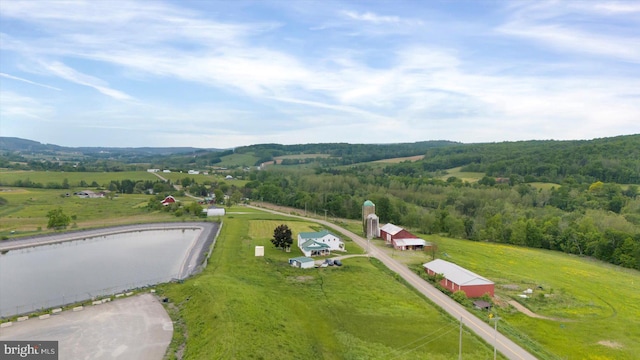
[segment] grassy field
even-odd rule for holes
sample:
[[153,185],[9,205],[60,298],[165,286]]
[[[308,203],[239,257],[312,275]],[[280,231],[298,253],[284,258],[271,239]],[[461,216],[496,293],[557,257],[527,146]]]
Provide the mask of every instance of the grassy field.
[[456,167],[458,168],[454,168],[446,170],[447,174],[440,177],[443,181],[453,176],[458,178],[464,181],[471,183],[479,181],[486,174],[478,172],[462,172],[460,167]]
[[[503,303],[514,298],[535,313],[557,320],[533,319],[505,305],[498,310],[499,314],[507,323],[506,330],[515,336],[533,339],[545,349],[563,359],[637,359],[640,352],[640,272],[615,266],[590,259],[571,256],[558,252],[452,239],[426,235],[425,239],[436,242],[439,246],[438,257],[454,262],[496,282],[496,293]],[[422,253],[422,257],[413,253],[407,262],[417,264],[430,259],[430,254]],[[535,290],[530,299],[523,299],[518,296],[527,288]],[[395,258],[404,256],[396,251]]]
[[154,181],[158,179],[156,176],[145,171],[117,172],[59,172],[37,171],[1,171],[0,175],[2,182],[12,184],[18,180],[24,181],[28,179],[33,182],[45,185],[50,182],[61,184],[65,178],[69,181],[70,186],[75,187],[83,180],[89,185],[94,181],[101,186],[107,186],[111,180],[115,180],[120,181],[125,179],[136,180],[149,180]]
[[[371,261],[365,257],[344,259],[344,266],[306,270],[291,268],[287,263],[288,258],[302,255],[297,248],[288,254],[273,247],[269,241],[275,226],[284,222],[294,230],[294,238],[301,231],[318,230],[318,224],[292,220],[277,216],[238,208],[230,210],[208,266],[202,274],[181,284],[164,285],[160,290],[179,311],[180,319],[177,325],[186,327],[187,335],[176,334],[176,339],[186,339],[185,359],[225,358],[252,359],[457,359],[458,339],[458,323],[438,311],[434,306],[401,283],[375,260]],[[492,349],[465,331],[463,337],[463,354],[470,359],[488,359],[492,357]],[[255,258],[253,252],[255,245],[265,245],[265,257]],[[179,344],[173,343],[172,348],[178,350]]]
[[[619,267],[591,259],[573,256],[558,252],[448,238],[432,235],[421,235],[421,237],[438,245],[436,256],[463,266],[494,281],[499,305],[496,311],[502,319],[503,332],[518,342],[537,350],[539,358],[558,359],[635,359],[640,352],[640,272]],[[384,240],[372,240],[372,244],[384,250],[395,259],[412,267],[431,260],[431,252],[396,251],[384,245]],[[526,316],[506,304],[514,299],[535,313],[557,320],[536,319]],[[347,221],[340,225],[356,233],[362,232],[359,221]],[[519,297],[528,288],[535,290],[531,298],[523,299]]]
[[373,161],[373,163],[400,163],[404,161],[410,161],[412,162],[420,160],[424,158],[424,155],[415,155],[417,156],[403,157],[395,158]]
[[[67,193],[73,193],[74,189],[61,190],[16,188],[0,187],[0,196],[7,200],[7,204],[0,206],[0,236],[12,237],[38,234],[48,232],[47,225],[48,220],[47,215],[48,211],[61,207],[64,213],[72,217],[72,229],[79,229],[136,223],[166,221],[175,221],[179,219],[174,216],[161,211],[150,212],[145,209],[151,196],[142,194],[120,194],[112,199],[104,198],[80,198],[72,195],[68,197],[63,196]],[[192,199],[178,197],[177,199],[186,203],[193,201]]]
[[241,166],[242,167],[250,167],[255,165],[259,158],[251,154],[237,154],[237,153],[222,157],[220,163],[215,164],[215,166],[220,167],[227,167],[229,168]]

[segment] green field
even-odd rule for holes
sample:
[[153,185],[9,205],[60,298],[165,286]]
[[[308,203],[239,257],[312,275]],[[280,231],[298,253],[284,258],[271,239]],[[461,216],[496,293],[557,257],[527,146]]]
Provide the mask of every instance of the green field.
[[[559,252],[449,238],[422,234],[421,237],[438,245],[436,256],[463,266],[495,282],[499,306],[496,311],[502,319],[503,333],[522,345],[535,349],[540,359],[637,359],[640,352],[640,272],[616,266],[592,259],[569,255]],[[372,244],[382,249],[395,259],[413,268],[431,260],[431,252],[395,251],[379,240],[372,240]],[[533,319],[506,305],[508,300],[516,300],[537,314],[558,320]],[[361,223],[351,221],[341,224],[351,231],[361,233]],[[535,291],[530,299],[523,299],[518,296],[530,287]],[[483,313],[476,312],[481,318]]]
[[[296,231],[317,230],[317,224],[287,219],[278,216],[251,211],[247,215],[244,208],[233,208],[227,217],[208,266],[203,273],[182,284],[172,284],[161,287],[162,294],[171,300],[170,308],[179,308],[178,328],[186,327],[186,337],[176,332],[172,349],[180,349],[180,341],[186,339],[185,359],[217,359],[221,358],[256,359],[456,359],[458,350],[458,323],[442,313],[430,303],[400,282],[377,261],[362,257],[344,259],[344,266],[315,269],[294,269],[287,265],[287,258],[302,255],[296,248],[290,254],[274,248],[269,241],[275,224],[285,223]],[[470,359],[490,359],[493,349],[465,331],[463,337],[463,355]],[[265,245],[265,257],[255,258],[253,252],[256,245]]]
[[[150,212],[145,209],[152,196],[141,194],[120,194],[112,199],[106,198],[82,198],[72,195],[74,189],[59,190],[47,189],[33,189],[0,187],[0,197],[7,199],[7,204],[0,207],[0,236],[14,237],[19,236],[32,235],[47,232],[48,212],[59,207],[63,209],[64,213],[72,217],[72,229],[78,229],[91,228],[136,223],[166,221],[176,221],[177,217],[161,211]],[[193,199],[178,196],[178,200],[187,203],[192,202]],[[70,196],[64,196],[70,192]]]
[[259,158],[251,154],[245,154],[233,153],[235,154],[228,155],[221,158],[222,162],[215,164],[215,166],[220,167],[225,167],[229,168],[238,167],[248,167],[255,166]]
[[[637,359],[640,352],[640,272],[615,266],[594,260],[572,256],[557,252],[495,244],[452,239],[435,236],[423,236],[427,240],[436,242],[439,247],[438,255],[444,259],[459,264],[496,282],[496,293],[502,301],[516,299],[535,313],[560,320],[535,319],[522,314],[507,306],[500,308],[499,315],[509,324],[510,332],[523,334],[539,343],[543,347],[563,359]],[[529,287],[535,290],[530,299],[524,299],[517,296]],[[518,291],[509,289],[518,286]]]
[[471,183],[478,181],[486,175],[484,173],[476,172],[462,172],[460,167],[456,167],[458,168],[454,168],[446,170],[446,174],[440,177],[443,181],[451,177],[456,177],[464,181]]
[[80,181],[84,180],[87,184],[91,184],[94,180],[100,186],[107,186],[111,180],[121,181],[126,179],[135,180],[147,180],[154,181],[159,179],[151,173],[143,171],[115,172],[59,172],[37,171],[0,171],[0,178],[3,183],[13,184],[15,181],[20,180],[24,181],[28,179],[32,182],[36,183],[40,183],[44,185],[51,182],[61,184],[65,178],[69,181],[70,186],[75,187],[79,186]]

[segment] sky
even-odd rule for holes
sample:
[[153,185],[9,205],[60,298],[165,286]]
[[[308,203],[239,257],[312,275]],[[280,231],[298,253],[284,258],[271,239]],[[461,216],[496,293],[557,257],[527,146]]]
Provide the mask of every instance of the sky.
[[295,144],[340,142],[355,143],[387,143],[446,140],[468,143],[555,139],[560,140],[588,139],[640,133],[640,1],[413,0],[409,1],[181,1],[90,1],[0,0],[0,136],[18,137],[62,146],[159,147],[189,146],[203,148],[224,148],[263,143]]

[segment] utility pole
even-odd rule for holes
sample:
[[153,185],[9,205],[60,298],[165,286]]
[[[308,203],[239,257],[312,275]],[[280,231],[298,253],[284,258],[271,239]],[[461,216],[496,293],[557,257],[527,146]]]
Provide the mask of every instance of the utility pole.
[[324,210],[325,213],[324,220],[327,221],[327,211],[329,210],[325,209]]
[[462,360],[462,333],[463,327],[462,316],[460,319],[459,340],[459,360]]
[[497,330],[498,322],[500,319],[500,317],[493,317],[491,313],[490,315],[490,320],[494,320],[495,321],[494,326],[494,360],[498,359],[497,358]]

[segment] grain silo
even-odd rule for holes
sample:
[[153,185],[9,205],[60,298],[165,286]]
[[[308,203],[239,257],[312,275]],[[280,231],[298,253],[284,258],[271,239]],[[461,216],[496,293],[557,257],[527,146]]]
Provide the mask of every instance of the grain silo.
[[367,234],[367,217],[372,214],[375,214],[375,205],[372,201],[368,200],[367,200],[363,203],[362,212],[362,216],[363,232],[366,236]]

